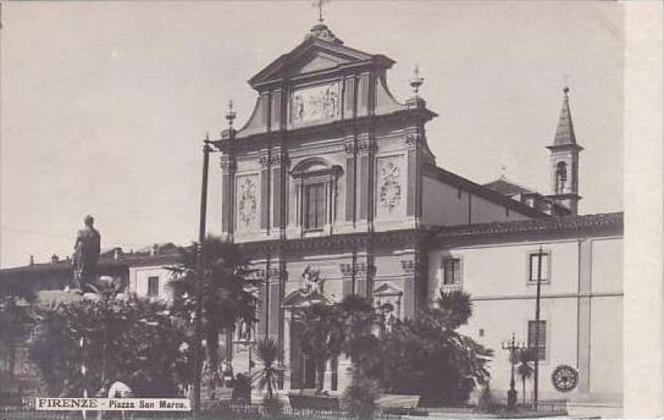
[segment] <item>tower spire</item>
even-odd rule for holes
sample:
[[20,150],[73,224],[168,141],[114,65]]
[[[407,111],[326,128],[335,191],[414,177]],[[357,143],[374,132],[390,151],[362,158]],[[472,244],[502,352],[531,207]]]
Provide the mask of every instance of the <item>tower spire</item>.
[[576,144],[576,138],[569,105],[569,94],[570,90],[567,85],[562,89],[563,95],[563,99],[556,130],[554,138],[554,145],[558,146],[566,144]]
[[551,162],[551,188],[552,194],[548,196],[559,205],[566,207],[570,213],[576,215],[578,211],[578,202],[581,198],[579,194],[579,153],[583,148],[577,144],[569,104],[570,88],[566,85],[562,88],[563,95],[562,106],[560,111],[553,144],[546,147],[550,150]]

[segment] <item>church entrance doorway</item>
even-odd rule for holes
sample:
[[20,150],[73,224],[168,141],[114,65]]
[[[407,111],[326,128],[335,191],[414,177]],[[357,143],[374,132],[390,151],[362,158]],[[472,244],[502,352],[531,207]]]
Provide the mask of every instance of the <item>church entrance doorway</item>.
[[290,354],[291,378],[291,388],[296,389],[313,389],[317,386],[315,382],[316,376],[316,369],[314,361],[307,355],[302,352],[301,344],[294,330],[290,330],[290,336],[291,350]]

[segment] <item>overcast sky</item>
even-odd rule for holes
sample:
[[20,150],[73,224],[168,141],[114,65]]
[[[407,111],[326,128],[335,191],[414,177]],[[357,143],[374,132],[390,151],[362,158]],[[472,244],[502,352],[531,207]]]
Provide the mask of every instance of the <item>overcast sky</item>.
[[[318,17],[311,1],[199,2],[11,2],[2,4],[1,225],[0,266],[26,265],[32,253],[37,261],[47,261],[52,254],[69,255],[85,214],[95,215],[104,248],[120,245],[128,250],[167,240],[187,245],[197,234],[202,139],[208,130],[214,139],[223,127],[227,100],[234,99],[240,127],[252,111],[256,94],[245,82],[271,61],[299,44]],[[550,192],[548,151],[544,147],[552,143],[565,81],[571,86],[571,107],[578,141],[583,147],[580,176],[581,214],[622,210],[622,77],[623,38],[622,5],[616,2],[541,2],[333,1],[325,6],[325,22],[346,45],[371,53],[383,53],[398,62],[388,74],[388,85],[397,98],[406,99],[411,93],[407,83],[416,62],[425,80],[421,93],[439,117],[427,125],[428,142],[440,166],[477,182],[488,182],[500,176],[503,165],[508,178],[546,193]],[[208,225],[212,233],[221,230],[218,157],[213,156]]]

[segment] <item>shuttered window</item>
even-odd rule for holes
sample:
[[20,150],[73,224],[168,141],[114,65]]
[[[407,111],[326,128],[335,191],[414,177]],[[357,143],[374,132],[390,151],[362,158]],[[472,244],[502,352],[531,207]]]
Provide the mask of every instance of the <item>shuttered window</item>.
[[448,285],[461,284],[461,275],[460,258],[448,258],[443,260],[443,284]]
[[[539,323],[536,321],[528,321],[528,347],[533,348],[537,347],[537,353],[539,356],[539,360],[546,360],[546,321],[539,320]],[[539,324],[539,337],[536,337],[538,328]]]
[[[546,252],[537,252],[530,254],[530,266],[529,281],[535,283],[536,283],[539,276],[541,282],[549,282],[549,270],[550,254]],[[540,260],[541,262],[541,271],[540,268]]]
[[305,229],[318,229],[324,227],[326,219],[326,208],[325,185],[324,183],[308,184],[304,186],[304,199],[303,220]]

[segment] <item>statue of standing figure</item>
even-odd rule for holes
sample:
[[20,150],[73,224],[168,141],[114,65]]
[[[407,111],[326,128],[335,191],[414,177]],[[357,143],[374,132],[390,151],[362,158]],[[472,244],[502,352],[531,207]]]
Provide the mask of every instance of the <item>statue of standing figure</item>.
[[100,253],[100,234],[94,227],[94,218],[88,214],[84,220],[85,228],[79,231],[74,247],[75,251],[72,261],[74,274],[74,288],[79,289],[82,293],[89,292],[97,292],[96,288],[94,284],[96,273],[97,263]]

